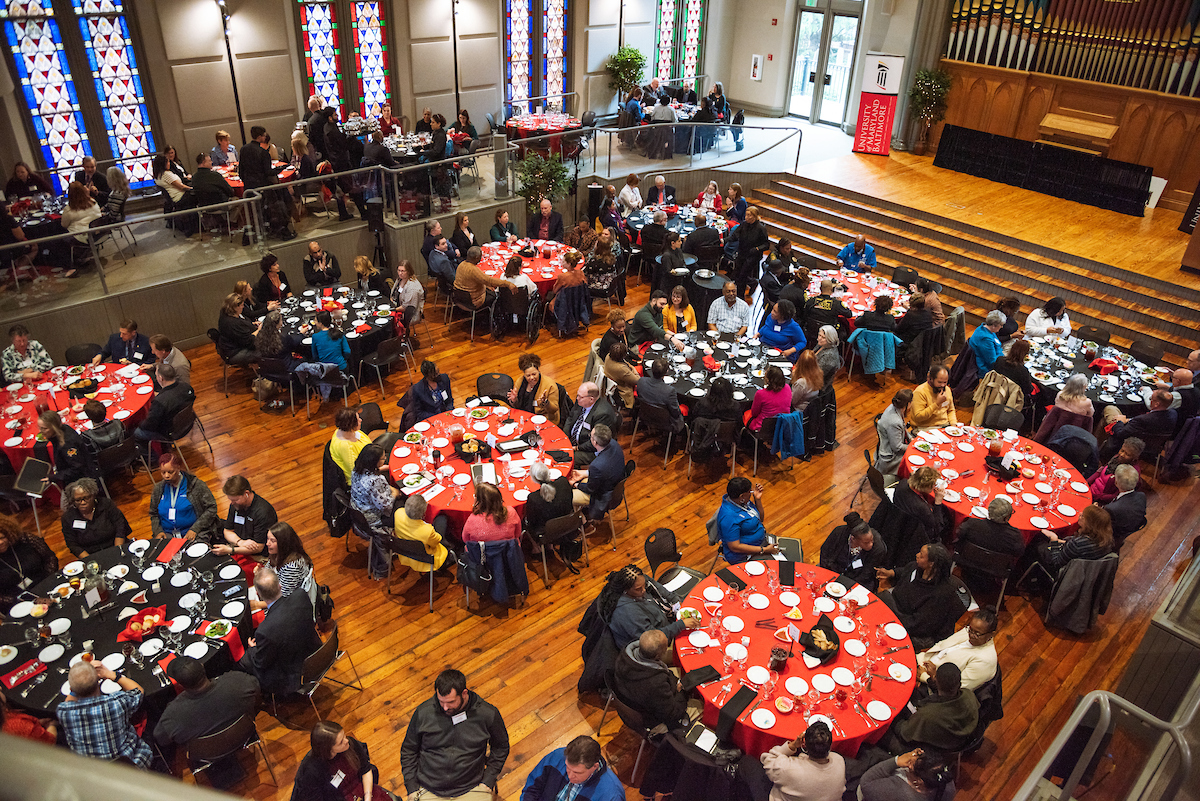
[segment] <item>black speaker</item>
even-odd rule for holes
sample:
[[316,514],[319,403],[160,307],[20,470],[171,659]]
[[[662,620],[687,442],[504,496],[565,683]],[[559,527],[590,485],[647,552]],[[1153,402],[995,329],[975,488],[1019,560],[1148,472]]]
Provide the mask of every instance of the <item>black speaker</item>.
[[369,229],[373,232],[382,232],[385,230],[384,223],[384,203],[382,197],[375,197],[366,201],[364,205],[364,217],[368,223]]
[[594,225],[600,213],[600,210],[604,195],[604,186],[594,183],[588,186],[588,222]]

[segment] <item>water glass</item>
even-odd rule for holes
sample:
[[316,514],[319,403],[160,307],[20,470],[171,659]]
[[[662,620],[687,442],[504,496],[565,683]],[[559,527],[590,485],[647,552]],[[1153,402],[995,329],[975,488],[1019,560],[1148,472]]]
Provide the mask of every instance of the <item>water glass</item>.
[[729,653],[727,652],[723,654],[722,661],[722,675],[729,675],[734,661]]

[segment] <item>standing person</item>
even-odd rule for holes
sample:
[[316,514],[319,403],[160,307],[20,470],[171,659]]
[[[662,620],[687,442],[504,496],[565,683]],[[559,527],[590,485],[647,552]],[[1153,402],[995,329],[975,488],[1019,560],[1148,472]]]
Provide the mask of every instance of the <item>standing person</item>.
[[439,673],[434,683],[435,696],[424,701],[414,711],[408,725],[401,749],[401,764],[406,793],[423,801],[442,801],[447,798],[465,801],[492,801],[497,781],[510,752],[509,736],[501,715],[495,707],[467,688],[466,676],[458,670],[447,669]]
[[[239,172],[246,190],[276,186],[279,182],[278,173],[288,165],[274,166],[268,149],[269,141],[266,130],[263,126],[252,126],[251,131],[251,141],[242,147],[239,153]],[[290,226],[290,217],[285,204],[278,191],[266,189],[262,192],[264,207],[271,226],[271,234],[286,242],[298,236]],[[247,232],[244,228],[243,245],[248,245]]]
[[586,735],[579,735],[563,748],[556,749],[545,756],[531,771],[521,792],[520,801],[557,801],[562,798],[577,801],[624,801],[626,794],[621,782],[602,757],[600,745],[596,740]]
[[[67,743],[71,750],[79,755],[110,761],[124,757],[142,770],[149,768],[152,757],[151,749],[138,735],[131,722],[143,699],[144,691],[138,683],[127,676],[119,675],[101,663],[82,661],[71,667],[68,678],[70,692],[56,710],[56,714],[65,732]],[[111,694],[102,694],[100,685],[101,679],[116,682],[120,690]]]
[[368,747],[362,742],[347,735],[341,725],[333,721],[326,720],[317,722],[310,735],[310,750],[301,762],[296,774],[291,801],[345,801],[349,799],[369,801],[378,796],[388,799],[391,795],[381,788],[377,790],[379,779],[379,770],[371,761]]
[[738,241],[737,256],[735,260],[734,276],[738,289],[738,297],[742,296],[757,282],[761,257],[770,249],[770,241],[765,226],[760,220],[758,207],[751,206],[746,208],[744,222],[735,229],[729,239]]

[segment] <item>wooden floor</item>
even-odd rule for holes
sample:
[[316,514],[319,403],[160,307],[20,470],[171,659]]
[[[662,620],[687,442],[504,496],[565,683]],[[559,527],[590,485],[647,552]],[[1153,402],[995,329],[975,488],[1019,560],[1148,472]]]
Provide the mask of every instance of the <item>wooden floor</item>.
[[852,154],[804,165],[798,170],[801,175],[1021,239],[1187,287],[1200,288],[1200,276],[1182,272],[1179,268],[1189,236],[1177,230],[1183,214],[1163,208],[1147,209],[1144,218],[1133,217],[933,166],[933,159],[897,151],[886,157]]
[[[465,609],[461,589],[438,582],[433,615],[427,611],[426,585],[405,574],[393,596],[365,576],[365,551],[347,554],[344,540],[327,538],[321,517],[320,470],[322,448],[331,435],[335,404],[327,404],[307,423],[303,413],[262,413],[250,393],[246,373],[231,375],[229,399],[222,393],[221,368],[210,346],[189,352],[200,414],[216,454],[213,459],[198,438],[184,451],[190,465],[217,493],[227,477],[242,473],[303,536],[322,582],[331,585],[344,646],[352,656],[367,690],[320,689],[316,700],[322,716],[336,720],[369,745],[385,786],[401,792],[399,749],[411,709],[430,695],[433,676],[447,665],[464,670],[472,688],[501,709],[511,735],[512,752],[498,787],[503,798],[515,800],[529,770],[544,754],[581,733],[594,734],[601,715],[596,696],[579,697],[574,687],[581,668],[577,622],[610,571],[632,561],[644,565],[643,539],[659,525],[674,528],[684,553],[684,563],[706,569],[712,558],[702,525],[719,501],[729,469],[718,464],[695,470],[690,482],[678,455],[664,471],[662,446],[642,437],[633,456],[639,465],[628,492],[630,521],[619,518],[615,553],[605,536],[592,539],[592,563],[579,577],[552,567],[553,586],[543,585],[540,564],[530,564],[531,594],[524,608],[508,609],[488,603]],[[1151,613],[1179,576],[1199,521],[1189,485],[1156,491],[1151,500],[1151,524],[1127,546],[1111,608],[1096,630],[1082,638],[1044,629],[1037,605],[1018,597],[1009,598],[997,643],[1005,676],[1006,718],[989,728],[987,745],[964,763],[959,799],[1005,799],[1020,784],[1080,695],[1093,689],[1114,689]],[[903,383],[890,377],[883,389],[837,379],[840,449],[783,473],[761,468],[769,531],[800,538],[811,562],[826,535],[847,511],[863,474],[863,450],[876,444],[871,421]],[[434,312],[433,337],[419,352],[450,374],[458,398],[468,395],[477,374],[497,370],[514,374],[524,340],[469,342],[462,322],[445,329]],[[284,711],[285,723],[261,712],[257,722],[282,785],[274,788],[265,769],[255,771],[233,791],[254,799],[288,799],[294,770],[308,749],[308,730],[316,720],[311,709],[297,705]],[[545,332],[534,349],[543,359],[544,371],[573,391],[582,377],[590,338],[602,334],[603,323],[595,323],[587,336],[560,341]],[[150,483],[145,475],[112,481],[115,496],[139,537],[149,536],[147,511]],[[622,779],[628,783],[638,742],[611,714],[599,738]],[[379,402],[389,418],[409,381],[403,374],[390,379],[387,399],[369,383],[360,400]],[[42,516],[52,546],[67,555],[53,512]],[[632,288],[625,309],[630,316],[647,297],[645,286]],[[856,505],[866,517],[872,506],[869,487]],[[749,476],[751,460],[742,454],[737,472]]]

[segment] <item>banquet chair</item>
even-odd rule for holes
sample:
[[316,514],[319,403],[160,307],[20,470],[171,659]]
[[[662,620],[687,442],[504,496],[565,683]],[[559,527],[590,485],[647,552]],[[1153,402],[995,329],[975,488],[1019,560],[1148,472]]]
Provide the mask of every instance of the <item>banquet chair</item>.
[[988,406],[985,410],[983,417],[983,427],[992,428],[1002,431],[1009,429],[1020,431],[1025,425],[1024,415],[1019,411],[1010,409],[1003,404],[996,403]]
[[[715,440],[718,445],[725,446],[731,450],[730,469],[730,478],[733,479],[736,470],[737,448],[741,426],[740,419],[731,421],[720,421],[715,434]],[[687,442],[685,448],[688,455],[688,462],[687,475],[690,480],[693,462],[692,445],[693,430],[690,426],[687,430]]]
[[184,463],[185,469],[191,472],[178,441],[190,436],[194,429],[198,426],[204,440],[210,451],[210,457],[215,458],[212,447],[202,423],[197,416],[194,409],[194,404],[190,404],[176,413],[172,420],[170,431],[167,435],[171,445],[178,453]]
[[630,517],[629,508],[625,492],[625,484],[636,468],[636,463],[630,458],[626,463],[625,470],[625,477],[617,483],[612,492],[608,503],[603,510],[600,518],[594,518],[601,522],[607,521],[610,529],[611,542],[614,552],[616,549],[615,519],[612,511],[624,503],[626,514],[625,519],[627,523]]
[[497,295],[493,297],[491,302],[485,302],[482,306],[476,307],[473,302],[469,293],[459,289],[452,289],[450,296],[450,305],[448,309],[449,316],[447,320],[447,324],[452,323],[455,309],[463,311],[470,315],[470,341],[473,342],[476,317],[481,314],[485,315],[488,324],[489,332],[492,332],[492,316]]
[[220,334],[217,328],[210,328],[207,332],[208,336],[213,343],[218,356],[222,363],[223,367],[223,374],[224,390],[226,398],[229,398],[228,381],[228,373],[230,368],[239,369],[249,369],[249,365],[241,365],[235,364],[230,361],[223,355],[219,346]]
[[377,374],[377,378],[383,397],[388,397],[382,377],[382,368],[389,368],[399,360],[403,359],[409,375],[411,384],[413,380],[412,361],[415,361],[415,354],[410,362],[411,351],[407,341],[399,337],[392,337],[381,342],[375,353],[364,356],[360,361],[357,382],[361,387],[361,373],[364,365],[374,368]]
[[137,448],[137,441],[130,435],[124,439],[121,443],[96,451],[96,477],[99,481],[107,497],[113,498],[104,477],[120,469],[129,468],[132,474],[132,468],[135,461],[139,459],[153,482],[153,474],[149,465],[140,454]]
[[[1084,634],[1095,625],[1100,615],[1106,612],[1111,598],[1115,576],[1119,566],[1119,554],[1110,553],[1098,560],[1072,559],[1058,572],[1046,606],[1044,622],[1071,631],[1076,634]],[[1071,598],[1063,591],[1065,587],[1078,588]],[[1082,622],[1081,606],[1088,616],[1086,624]]]
[[66,362],[68,366],[77,366],[90,364],[94,357],[101,354],[102,350],[102,346],[95,343],[83,343],[70,346],[66,349],[65,356]]
[[390,595],[392,591],[392,578],[394,570],[394,558],[398,555],[431,566],[428,572],[429,584],[429,610],[433,612],[434,576],[434,557],[428,554],[422,544],[413,540],[402,539],[393,535],[385,538],[378,544],[387,555],[388,569],[385,585],[385,591]]
[[508,392],[514,389],[515,383],[510,375],[498,373],[485,373],[476,378],[476,395],[480,397],[486,396],[506,402]]
[[989,579],[992,583],[999,582],[1000,587],[996,605],[997,610],[1003,611],[1005,591],[1012,572],[1020,558],[1020,555],[1005,554],[987,549],[973,543],[959,541],[954,550],[954,564],[958,566],[963,575],[974,575]]
[[[550,546],[568,539],[573,535],[578,534],[582,543],[585,565],[590,567],[590,556],[588,552],[586,537],[582,536],[585,520],[581,511],[575,511],[566,515],[546,521],[543,531],[539,533],[529,532],[531,540],[541,547],[541,554],[543,563],[544,579],[548,589],[551,585],[549,580],[547,554]],[[571,568],[574,573],[578,569]]]
[[695,269],[703,269],[716,270],[719,261],[723,252],[723,246],[718,242],[697,248]]
[[[637,414],[634,421],[634,426],[629,448],[631,452],[635,446],[639,425],[644,425],[647,430],[659,433],[666,432],[667,436],[666,447],[664,455],[664,468],[668,465],[671,446],[674,435],[674,425],[669,410],[665,407],[639,401]],[[682,433],[690,440],[690,429],[686,422]]]
[[1110,344],[1111,336],[1110,332],[1106,330],[1091,326],[1082,326],[1072,333],[1082,341],[1089,341],[1094,342],[1100,346],[1105,346]]
[[760,446],[764,446],[769,452],[773,453],[774,434],[777,422],[776,417],[765,418],[761,428],[757,433],[745,426],[742,430],[743,434],[749,434],[753,442],[754,448],[754,460],[752,474],[756,476],[759,451]]
[[[273,358],[261,357],[258,363],[258,377],[274,382],[280,386],[287,385],[289,394],[289,400],[292,416],[295,416],[294,392],[296,377],[288,368],[286,361],[282,358]],[[264,410],[268,407],[264,406]]]
[[[701,571],[679,565],[682,555],[678,550],[674,531],[668,528],[658,528],[647,537],[644,547],[651,578],[665,585],[676,580],[682,575],[687,576],[686,582],[672,591],[680,597],[684,597],[706,576]],[[668,562],[673,563],[660,577],[656,575],[660,566]]]
[[[347,651],[339,650],[339,635],[337,621],[331,621],[331,629],[325,642],[305,660],[302,670],[299,693],[307,697],[319,720],[323,719],[313,700],[314,694],[325,679],[347,688],[356,689],[361,692],[364,688],[356,667]],[[328,673],[343,656],[347,658],[354,673],[357,685],[329,677]]]
[[306,412],[306,419],[311,420],[310,390],[319,393],[321,386],[326,385],[341,389],[343,393],[344,407],[349,408],[348,398],[351,393],[351,383],[355,393],[360,393],[360,388],[354,376],[346,373],[339,369],[335,369],[321,378],[302,372],[297,374],[305,388]]
[[893,271],[891,279],[894,283],[907,287],[917,282],[919,278],[919,273],[914,269],[907,267],[896,267]]
[[1093,415],[1084,415],[1070,412],[1055,405],[1047,414],[1042,423],[1033,437],[1034,441],[1043,444],[1048,443],[1060,428],[1068,425],[1075,426],[1089,432],[1093,431]]
[[631,784],[636,784],[637,770],[646,744],[650,739],[650,731],[651,727],[647,725],[643,715],[618,696],[616,691],[615,670],[611,669],[605,672],[604,681],[605,685],[608,690],[608,696],[597,733],[600,734],[609,706],[613,707],[623,725],[633,731],[641,742],[630,777]]
[[1165,352],[1165,346],[1159,341],[1155,341],[1143,339],[1139,339],[1132,342],[1129,348],[1130,355],[1151,367],[1158,365],[1161,361]]
[[255,726],[255,716],[252,712],[243,715],[220,731],[192,739],[184,747],[191,770],[194,779],[214,764],[243,750],[257,747],[271,775],[273,785],[278,786],[273,766]]

